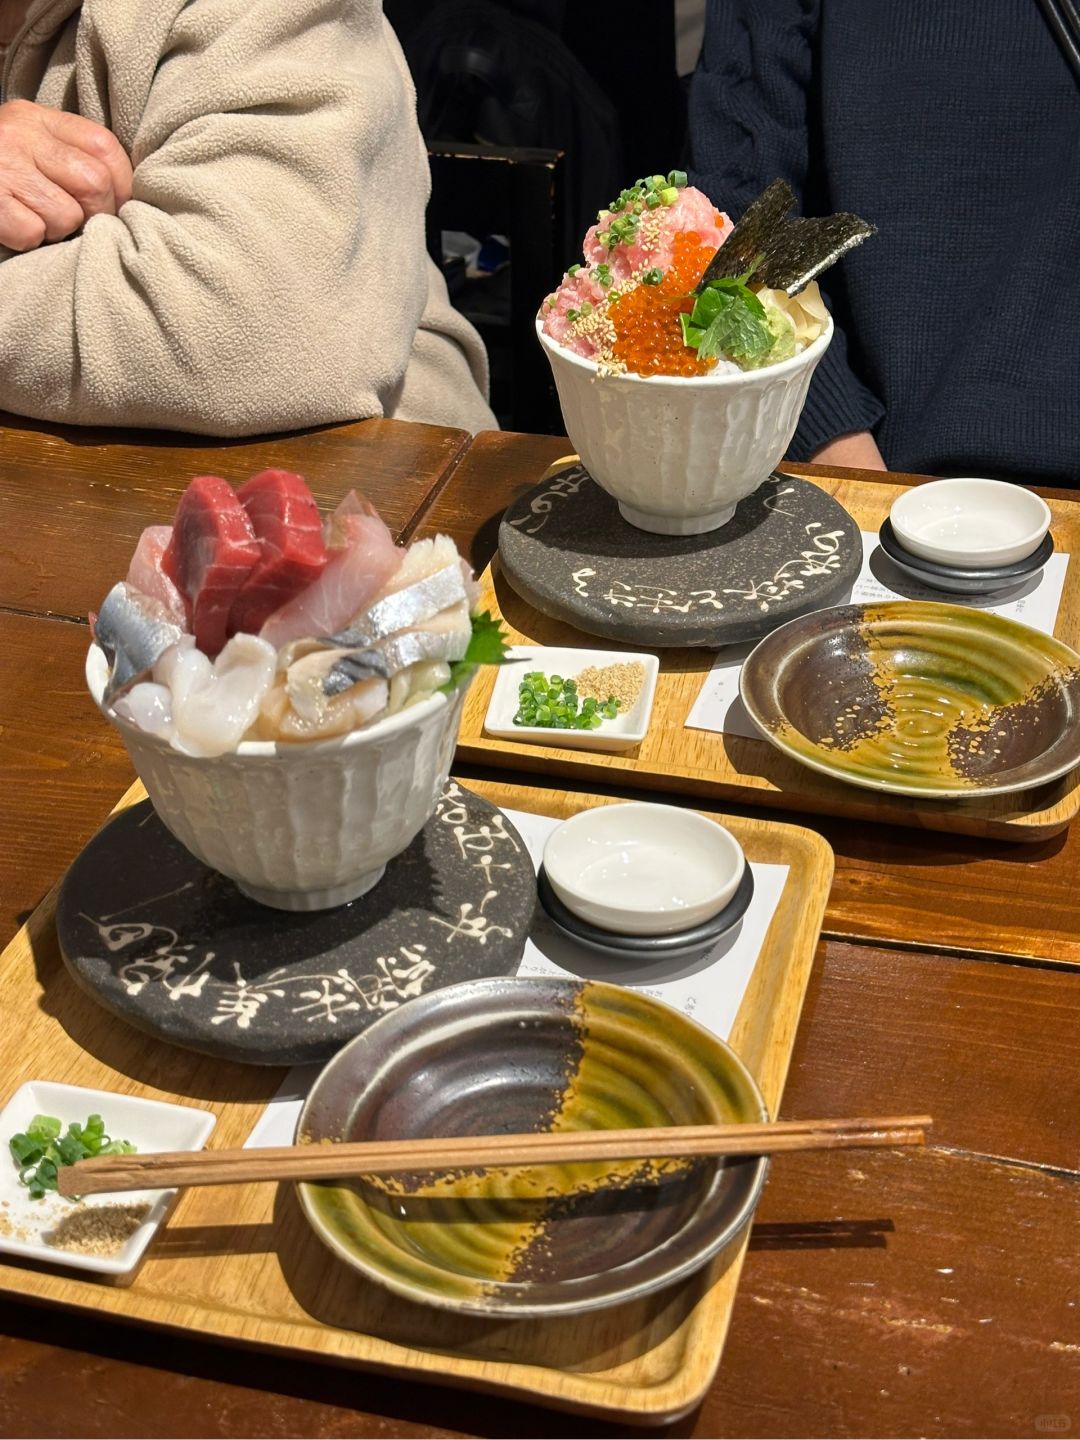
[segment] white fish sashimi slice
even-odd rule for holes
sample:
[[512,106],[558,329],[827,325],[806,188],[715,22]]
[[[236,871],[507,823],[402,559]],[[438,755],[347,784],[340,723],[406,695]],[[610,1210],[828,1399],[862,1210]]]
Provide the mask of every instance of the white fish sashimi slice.
[[475,579],[472,567],[460,554],[452,538],[444,534],[439,534],[432,538],[413,542],[408,548],[401,568],[387,588],[386,594],[393,593],[406,586],[455,564],[460,568],[465,595],[469,603],[470,612],[474,609],[480,597],[480,588]]
[[[286,740],[314,740],[345,734],[375,719],[385,711],[388,700],[388,683],[385,679],[375,678],[362,681],[343,694],[328,700],[322,713],[317,719],[308,719],[298,714],[290,707],[277,710],[277,728],[274,737]],[[269,713],[264,707],[264,717]]]
[[276,668],[276,651],[268,643],[253,635],[239,634],[230,639],[201,681],[195,679],[179,665],[173,667],[181,685],[172,691],[173,713],[172,746],[186,754],[209,757],[233,752],[259,713],[262,702],[274,679]]
[[173,732],[172,705],[172,694],[167,686],[148,681],[139,683],[117,700],[113,708],[116,714],[128,720],[143,732],[170,740]]
[[[371,608],[380,605],[385,599],[438,574],[453,566],[459,567],[465,594],[471,611],[479,600],[480,588],[475,580],[471,566],[460,555],[452,538],[443,533],[430,538],[412,542],[405,551],[401,566],[383,590],[371,604]],[[350,629],[362,623],[359,615],[350,622]]]
[[162,557],[172,538],[173,529],[172,525],[155,525],[147,527],[142,531],[128,570],[127,582],[164,605],[170,616],[183,630],[187,630],[187,609],[181,592],[162,568]]
[[[314,650],[293,661],[286,670],[285,686],[292,709],[303,719],[315,723],[325,716],[331,695],[349,690],[361,680],[371,678],[387,678],[386,660],[376,652],[369,652],[366,664],[352,651],[346,648]],[[324,690],[324,684],[330,671],[347,659],[351,662],[348,676],[330,690]]]
[[472,624],[468,601],[463,599],[454,605],[446,608],[423,627],[429,633],[445,637],[461,649],[461,654],[449,654],[444,658],[454,660],[462,658],[472,635]]
[[173,709],[183,704],[189,694],[207,684],[213,669],[212,662],[196,647],[194,635],[184,635],[160,656],[153,669],[153,681],[168,688],[171,693]]
[[383,589],[401,565],[405,552],[396,545],[390,532],[378,515],[351,495],[330,520],[329,532],[337,545],[320,577],[266,620],[259,636],[278,649],[297,639],[332,634],[343,627]]
[[481,594],[481,588],[475,577],[472,567],[464,558],[459,559],[465,590],[470,612],[471,613],[477,608]]
[[388,713],[392,714],[429,696],[449,682],[451,676],[450,665],[441,661],[421,661],[398,673],[390,682]]
[[452,538],[443,533],[434,537],[412,542],[405,551],[401,566],[378,598],[394,593],[427,578],[448,567],[459,563],[460,557],[455,543]]

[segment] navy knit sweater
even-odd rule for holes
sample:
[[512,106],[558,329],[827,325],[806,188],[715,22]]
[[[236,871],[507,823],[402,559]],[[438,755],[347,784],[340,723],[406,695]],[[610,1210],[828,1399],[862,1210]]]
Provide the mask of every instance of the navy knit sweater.
[[854,210],[880,231],[821,277],[838,330],[816,374],[789,456],[800,460],[840,433],[870,429],[891,469],[931,473],[984,474],[1032,482],[1080,485],[1080,89],[1035,0],[709,0],[704,51],[691,91],[692,180],[734,218],[777,175],[790,181],[808,215]]

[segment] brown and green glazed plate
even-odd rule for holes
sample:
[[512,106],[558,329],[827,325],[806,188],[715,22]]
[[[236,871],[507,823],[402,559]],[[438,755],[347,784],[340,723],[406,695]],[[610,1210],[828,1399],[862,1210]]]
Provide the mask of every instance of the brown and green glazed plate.
[[[503,978],[462,983],[421,997],[382,1018],[336,1055],[320,1074],[298,1122],[297,1143],[757,1121],[769,1118],[755,1082],[731,1048],[680,1013],[640,993],[601,982]],[[747,1159],[554,1165],[301,1184],[301,1204],[316,1233],[341,1260],[407,1299],[469,1313],[526,1317],[576,1313],[609,1306],[661,1289],[698,1269],[737,1237],[749,1222],[767,1171],[764,1157]]]
[[1059,641],[1022,624],[979,610],[934,602],[894,602],[874,605],[839,607],[806,615],[775,631],[756,647],[742,669],[740,692],[746,708],[767,739],[791,757],[824,774],[866,788],[926,798],[971,798],[1024,790],[1062,776],[1080,763],[1080,656]]

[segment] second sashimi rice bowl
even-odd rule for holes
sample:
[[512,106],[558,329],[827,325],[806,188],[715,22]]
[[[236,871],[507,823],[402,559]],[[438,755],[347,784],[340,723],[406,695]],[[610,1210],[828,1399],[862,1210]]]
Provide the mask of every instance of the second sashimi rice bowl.
[[502,638],[488,617],[473,614],[476,593],[471,573],[445,535],[399,547],[371,506],[351,494],[325,522],[301,477],[267,470],[235,491],[223,478],[199,477],[184,491],[172,526],[151,526],[141,537],[126,580],[113,587],[95,617],[86,673],[92,697],[119,732],[160,819],[188,850],[262,904],[286,910],[317,910],[345,903],[365,893],[421,830],[441,796],[452,763],[465,693],[476,664],[501,658]]
[[538,337],[551,363],[568,436],[589,473],[617,502],[623,518],[647,532],[680,535],[700,534],[728,523],[738,502],[758,488],[782,457],[798,424],[811,376],[831,340],[833,325],[813,277],[873,229],[849,214],[813,219],[787,218],[795,197],[783,182],[774,182],[735,225],[679,172],[637,181],[602,211],[584,239],[583,262],[570,267],[557,291],[545,299],[536,321]]

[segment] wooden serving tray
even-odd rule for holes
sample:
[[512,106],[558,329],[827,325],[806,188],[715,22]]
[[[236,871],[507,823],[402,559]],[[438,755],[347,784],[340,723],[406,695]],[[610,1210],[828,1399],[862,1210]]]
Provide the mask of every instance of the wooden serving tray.
[[[482,728],[495,676],[481,669],[467,697],[457,752],[459,759],[592,781],[680,791],[716,802],[768,806],[1017,842],[1040,842],[1065,829],[1080,809],[1080,767],[1061,779],[1030,791],[972,800],[936,801],[880,793],[830,779],[788,758],[765,740],[687,728],[684,722],[711,668],[715,652],[685,649],[659,650],[661,665],[650,728],[642,745],[620,753],[606,754],[488,737]],[[517,595],[499,571],[497,556],[481,578],[481,606],[502,615],[513,643],[621,649],[615,642],[597,639],[536,611]],[[1080,650],[1080,504],[1050,499],[1056,549],[1071,554],[1054,634],[1063,642]],[[815,482],[838,500],[864,530],[877,530],[904,487],[814,476]]]
[[[715,1374],[729,1321],[747,1240],[733,1257],[658,1295],[619,1308],[544,1322],[457,1318],[396,1298],[336,1262],[307,1226],[291,1186],[205,1188],[184,1194],[130,1287],[0,1262],[0,1291],[168,1330],[474,1389],[498,1392],[584,1414],[649,1425],[674,1420],[698,1404]],[[0,999],[10,1033],[21,1037],[0,1056],[0,1100],[30,1078],[44,1078],[148,1097],[202,1104],[219,1115],[211,1147],[240,1146],[279,1084],[283,1072],[208,1059],[150,1039],[115,1019],[76,988],[62,963],[54,933],[55,890],[0,956]],[[777,1113],[833,871],[828,844],[808,830],[769,821],[723,818],[751,859],[789,865],[788,879],[729,1038],[758,1081],[771,1113]],[[496,804],[561,818],[610,799],[470,780],[469,786]],[[137,783],[117,808],[145,798]]]

